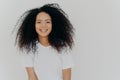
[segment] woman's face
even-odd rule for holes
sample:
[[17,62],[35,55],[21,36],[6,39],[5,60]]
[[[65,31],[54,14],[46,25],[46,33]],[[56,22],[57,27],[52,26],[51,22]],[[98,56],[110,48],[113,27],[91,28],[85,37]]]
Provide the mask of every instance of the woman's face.
[[35,28],[37,33],[40,38],[44,37],[42,38],[48,38],[49,35],[52,30],[52,21],[50,16],[48,16],[50,15],[44,12],[41,12],[37,14],[39,15],[36,16]]

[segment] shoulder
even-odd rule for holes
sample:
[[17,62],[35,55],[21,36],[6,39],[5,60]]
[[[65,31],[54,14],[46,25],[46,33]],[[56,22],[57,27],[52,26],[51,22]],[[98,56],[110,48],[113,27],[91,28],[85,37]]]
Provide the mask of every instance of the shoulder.
[[62,51],[61,54],[59,54],[61,58],[63,70],[64,69],[70,68],[74,66],[73,56],[72,55],[72,51],[70,49],[66,49]]

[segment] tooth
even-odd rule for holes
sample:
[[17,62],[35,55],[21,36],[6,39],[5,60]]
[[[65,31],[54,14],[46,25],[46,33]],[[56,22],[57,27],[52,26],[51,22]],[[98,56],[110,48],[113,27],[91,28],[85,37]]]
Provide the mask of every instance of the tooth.
[[42,32],[46,32],[47,30],[46,28],[45,30],[43,29],[39,30]]

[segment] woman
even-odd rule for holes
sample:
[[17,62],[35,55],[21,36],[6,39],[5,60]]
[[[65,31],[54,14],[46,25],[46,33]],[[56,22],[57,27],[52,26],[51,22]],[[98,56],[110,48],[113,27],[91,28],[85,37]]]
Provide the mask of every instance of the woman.
[[71,69],[73,65],[72,57],[70,51],[72,49],[73,43],[73,37],[72,39],[73,33],[73,27],[69,20],[68,20],[67,16],[64,11],[60,8],[58,4],[47,4],[39,8],[32,9],[24,13],[26,14],[22,15],[24,16],[24,19],[22,20],[17,33],[16,41],[18,44],[20,50],[28,54],[24,54],[23,59],[23,65],[26,69],[28,76],[28,80],[71,80]]

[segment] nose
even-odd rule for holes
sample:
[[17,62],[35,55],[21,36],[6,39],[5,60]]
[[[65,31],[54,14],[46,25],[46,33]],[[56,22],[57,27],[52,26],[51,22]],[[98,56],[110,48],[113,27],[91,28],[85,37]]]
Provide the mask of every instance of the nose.
[[41,27],[46,27],[46,24],[44,23],[42,23]]

